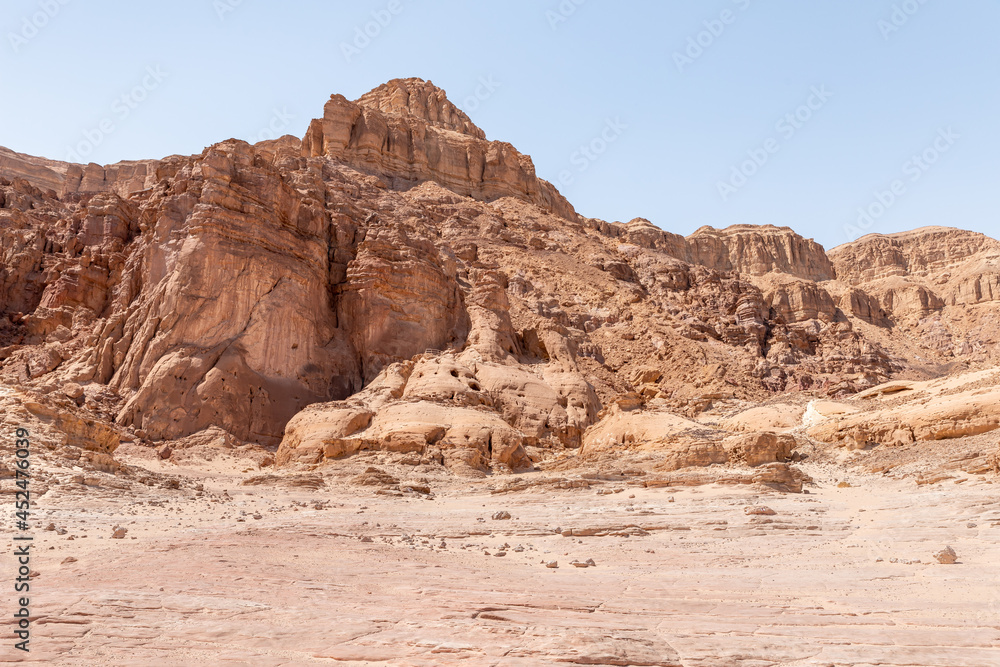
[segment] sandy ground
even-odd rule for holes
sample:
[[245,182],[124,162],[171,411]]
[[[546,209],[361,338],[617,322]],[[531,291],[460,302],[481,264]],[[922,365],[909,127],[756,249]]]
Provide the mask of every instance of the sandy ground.
[[[114,490],[61,486],[37,500],[36,526],[57,531],[35,530],[32,652],[27,656],[5,644],[0,661],[69,665],[470,665],[520,666],[554,664],[726,666],[753,667],[846,665],[982,667],[1000,665],[1000,510],[990,478],[964,475],[933,486],[875,475],[851,475],[845,488],[843,469],[815,464],[802,466],[816,481],[808,494],[784,494],[746,487],[644,488],[613,481],[576,489],[490,493],[489,482],[425,476],[432,493],[394,497],[332,479],[320,490],[278,484],[241,486],[250,475],[219,466],[210,474],[150,460],[138,461],[148,468],[200,479],[205,490],[157,488],[128,500]],[[958,564],[941,566],[933,556],[948,544],[959,554]],[[125,539],[110,539],[115,525],[127,527]],[[768,507],[776,513],[747,515],[748,507]],[[15,571],[8,549],[1,571]],[[590,559],[596,564],[582,569],[570,563]],[[509,520],[492,519],[496,512],[510,512]]]

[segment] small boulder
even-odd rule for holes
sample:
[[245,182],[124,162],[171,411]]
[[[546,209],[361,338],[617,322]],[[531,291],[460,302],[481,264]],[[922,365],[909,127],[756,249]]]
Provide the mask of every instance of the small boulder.
[[75,402],[78,406],[83,404],[85,400],[85,395],[83,387],[76,383],[71,382],[62,387],[62,393],[71,400]]
[[947,546],[946,548],[935,554],[935,557],[940,564],[955,564],[957,561],[957,554],[951,546]]
[[744,510],[746,515],[757,516],[773,516],[777,514],[773,509],[765,506],[746,506]]

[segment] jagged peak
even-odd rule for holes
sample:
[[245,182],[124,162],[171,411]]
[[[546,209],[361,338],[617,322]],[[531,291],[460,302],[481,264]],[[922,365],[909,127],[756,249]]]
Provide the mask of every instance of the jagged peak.
[[392,79],[367,93],[355,101],[358,105],[379,111],[388,115],[407,115],[419,118],[433,125],[482,139],[486,138],[485,132],[475,125],[468,116],[448,99],[446,92],[429,81],[418,78]]

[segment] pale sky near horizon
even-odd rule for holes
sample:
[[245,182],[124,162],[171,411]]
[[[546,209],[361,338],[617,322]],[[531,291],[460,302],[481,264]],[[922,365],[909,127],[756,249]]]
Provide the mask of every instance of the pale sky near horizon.
[[769,224],[788,226],[830,248],[863,233],[890,233],[931,225],[961,227],[1000,237],[1000,188],[996,184],[1000,154],[1000,3],[988,0],[689,0],[611,3],[600,0],[512,0],[505,3],[411,0],[341,2],[238,0],[189,0],[152,4],[118,1],[8,0],[0,22],[0,145],[30,155],[104,163],[194,153],[225,138],[263,139],[272,131],[302,136],[332,92],[353,99],[391,78],[414,76],[434,81],[493,139],[508,141],[532,157],[539,175],[554,183],[582,214],[614,221],[643,217],[672,232],[687,234],[704,225]]

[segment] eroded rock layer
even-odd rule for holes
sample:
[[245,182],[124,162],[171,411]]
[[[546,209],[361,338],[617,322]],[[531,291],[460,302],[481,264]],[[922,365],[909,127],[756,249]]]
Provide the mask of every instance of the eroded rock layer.
[[[748,419],[718,428],[746,405],[787,393],[844,398],[896,379],[912,381],[995,365],[1000,242],[968,232],[937,227],[896,236],[870,236],[829,252],[787,228],[739,226],[720,231],[704,227],[685,239],[641,219],[621,223],[582,218],[512,145],[491,140],[428,81],[394,80],[352,102],[335,94],[301,141],[293,136],[254,145],[230,139],[197,155],[106,166],[74,165],[0,151],[0,381],[45,398],[72,386],[71,409],[139,442],[175,440],[217,429],[229,439],[275,447],[279,464],[316,463],[375,449],[409,455],[474,475],[492,469],[522,470],[570,448],[598,461],[630,453],[654,453],[660,469],[721,464],[780,467],[761,475],[784,479],[795,443],[777,434],[787,414],[758,429]],[[816,437],[880,442],[907,437],[876,423],[846,421]]]

